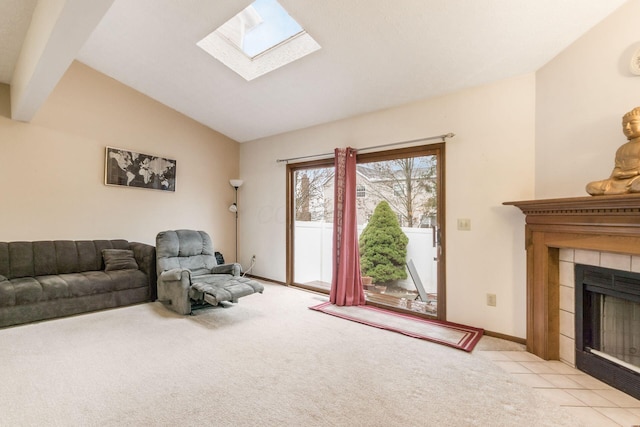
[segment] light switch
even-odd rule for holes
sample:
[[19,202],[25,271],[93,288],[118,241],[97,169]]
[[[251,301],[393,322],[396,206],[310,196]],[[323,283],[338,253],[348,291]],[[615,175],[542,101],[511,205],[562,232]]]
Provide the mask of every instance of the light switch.
[[457,229],[461,231],[470,231],[471,229],[471,220],[466,218],[459,218],[457,221]]

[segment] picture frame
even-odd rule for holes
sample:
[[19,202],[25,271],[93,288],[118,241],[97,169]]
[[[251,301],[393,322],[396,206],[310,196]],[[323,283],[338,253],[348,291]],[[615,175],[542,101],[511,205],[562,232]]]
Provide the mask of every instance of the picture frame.
[[107,146],[105,153],[105,185],[114,186],[120,186],[140,188],[175,192],[176,184],[176,176],[177,160],[170,159],[148,154],[144,154],[124,149]]

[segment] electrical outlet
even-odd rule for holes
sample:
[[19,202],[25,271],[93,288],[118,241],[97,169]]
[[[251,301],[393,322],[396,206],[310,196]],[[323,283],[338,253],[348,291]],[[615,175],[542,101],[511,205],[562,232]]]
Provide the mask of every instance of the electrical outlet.
[[457,219],[457,229],[461,231],[470,231],[471,229],[471,220],[467,218],[461,218]]
[[491,306],[495,307],[496,305],[496,294],[486,294],[486,302],[487,306]]

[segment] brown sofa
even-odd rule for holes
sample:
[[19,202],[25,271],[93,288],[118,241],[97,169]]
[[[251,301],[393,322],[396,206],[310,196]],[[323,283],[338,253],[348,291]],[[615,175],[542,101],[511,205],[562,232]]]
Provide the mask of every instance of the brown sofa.
[[85,240],[79,241],[57,240],[53,241],[15,242],[0,242],[0,328],[13,325],[156,300],[155,246],[123,240]]

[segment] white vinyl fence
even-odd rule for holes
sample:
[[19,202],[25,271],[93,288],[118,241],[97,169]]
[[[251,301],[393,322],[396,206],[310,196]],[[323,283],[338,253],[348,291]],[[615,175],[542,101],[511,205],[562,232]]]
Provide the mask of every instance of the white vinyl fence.
[[[332,275],[332,235],[333,223],[327,222],[318,222],[296,221],[295,226],[295,258],[294,281],[302,284],[314,281],[319,281],[331,283]],[[433,245],[433,232],[431,228],[403,228],[402,229],[409,239],[407,250],[407,262],[412,259],[427,293],[437,293],[437,276],[436,265],[433,260],[435,256],[435,249]],[[406,289],[416,290],[411,278],[407,271],[408,276],[406,280],[398,281],[397,285]],[[358,236],[362,231],[365,226],[358,226]]]

